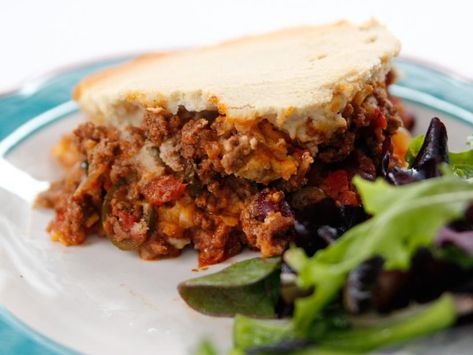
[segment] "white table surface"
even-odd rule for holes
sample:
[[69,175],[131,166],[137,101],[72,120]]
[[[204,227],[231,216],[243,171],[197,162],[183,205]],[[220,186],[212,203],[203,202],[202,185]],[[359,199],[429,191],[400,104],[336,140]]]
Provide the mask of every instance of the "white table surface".
[[211,43],[224,39],[293,25],[322,23],[344,18],[359,22],[373,16],[385,23],[403,42],[402,55],[414,57],[431,62],[473,79],[473,2],[456,0],[445,1],[401,0],[392,1],[374,0],[322,0],[285,0],[247,0],[153,1],[135,0],[121,1],[81,0],[77,1],[57,0],[34,1],[22,0],[11,1],[0,0],[0,92],[12,89],[31,78],[55,69],[84,61],[121,54],[173,47],[192,46]]

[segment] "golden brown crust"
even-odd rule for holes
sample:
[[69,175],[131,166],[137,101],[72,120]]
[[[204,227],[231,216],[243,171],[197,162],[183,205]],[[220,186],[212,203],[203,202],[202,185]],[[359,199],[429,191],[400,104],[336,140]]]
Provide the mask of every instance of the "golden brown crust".
[[72,93],[72,97],[75,101],[79,101],[84,91],[88,89],[98,83],[104,80],[117,74],[125,72],[134,68],[138,65],[142,63],[172,54],[173,52],[167,51],[169,52],[164,52],[148,53],[141,55],[124,64],[114,67],[109,68],[90,75],[80,81],[74,88]]
[[98,123],[120,126],[129,124],[140,125],[142,110],[147,107],[160,107],[174,114],[182,107],[191,112],[217,111],[228,120],[239,124],[254,123],[266,120],[303,144],[320,140],[317,131],[329,135],[344,127],[345,123],[340,114],[342,107],[370,82],[384,81],[384,77],[390,69],[389,59],[399,52],[399,41],[375,20],[358,26],[344,21],[328,25],[297,27],[255,36],[249,36],[206,47],[145,55],[121,66],[91,76],[80,83],[74,92],[74,98],[91,121]]
[[[117,74],[120,74],[129,71],[144,63],[161,59],[166,56],[173,55],[177,55],[187,51],[191,51],[195,50],[202,51],[244,43],[244,42],[259,41],[279,36],[290,35],[297,33],[302,33],[313,28],[310,26],[301,26],[297,27],[287,28],[260,35],[247,35],[239,38],[227,40],[216,44],[199,48],[194,48],[185,50],[149,53],[143,54],[124,64],[97,72],[81,80],[78,85],[74,88],[72,96],[74,100],[79,101],[82,94],[86,90],[98,83]],[[319,26],[319,30],[321,31],[340,26],[347,26],[351,24],[348,21],[342,20],[335,23]]]

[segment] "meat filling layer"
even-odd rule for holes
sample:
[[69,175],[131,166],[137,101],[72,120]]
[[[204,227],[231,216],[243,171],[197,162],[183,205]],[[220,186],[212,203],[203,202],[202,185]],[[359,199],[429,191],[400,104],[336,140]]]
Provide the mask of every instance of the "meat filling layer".
[[[367,86],[362,99],[358,96],[344,108],[342,115],[346,121],[346,127],[321,140],[314,151],[293,140],[265,120],[245,126],[230,121],[216,112],[189,112],[182,108],[175,116],[160,108],[146,108],[141,127],[129,127],[123,129],[86,123],[79,126],[71,136],[65,137],[55,149],[54,153],[66,167],[66,175],[63,180],[52,183],[50,189],[38,197],[38,204],[55,209],[56,214],[48,229],[54,239],[66,245],[82,244],[90,233],[104,235],[117,247],[124,250],[136,250],[143,259],[154,259],[177,256],[189,244],[199,251],[199,265],[214,264],[240,252],[243,247],[259,250],[265,256],[280,255],[295,237],[293,208],[301,208],[310,201],[302,192],[315,189],[320,196],[333,198],[338,204],[356,205],[361,202],[350,181],[356,173],[373,180],[384,155],[393,150],[391,137],[396,133],[401,123],[398,113],[389,98],[384,83]],[[391,164],[401,164],[398,160],[391,158]]]

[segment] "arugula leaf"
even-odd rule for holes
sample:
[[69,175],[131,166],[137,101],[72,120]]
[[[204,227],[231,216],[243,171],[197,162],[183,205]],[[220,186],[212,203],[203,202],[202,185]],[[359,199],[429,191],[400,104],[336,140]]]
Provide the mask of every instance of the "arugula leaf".
[[[354,177],[354,183],[361,196],[366,210],[373,215],[371,219],[351,229],[332,245],[299,263],[299,273],[298,282],[301,287],[316,287],[313,295],[296,301],[294,324],[298,335],[304,335],[325,306],[335,297],[343,286],[348,273],[363,261],[375,255],[384,256],[386,268],[407,269],[414,252],[421,246],[431,246],[439,228],[462,215],[469,201],[473,201],[473,185],[464,180],[454,176],[445,176],[397,187],[389,185],[380,179],[375,182],[365,181],[358,177]],[[295,253],[292,249],[286,253]]]
[[238,313],[258,317],[275,317],[275,306],[278,298],[280,281],[280,257],[272,258],[255,258],[236,263],[216,273],[192,279],[179,284],[178,289],[181,296],[189,306],[198,311],[206,314],[219,316],[226,315],[232,316]]
[[[454,173],[459,176],[465,178],[473,178],[473,149],[462,152],[449,152],[449,164]],[[409,145],[406,155],[406,160],[409,164],[411,166],[423,144],[425,136],[423,135],[418,135],[412,139]],[[473,141],[472,135],[468,138],[467,145],[471,146],[470,141]]]

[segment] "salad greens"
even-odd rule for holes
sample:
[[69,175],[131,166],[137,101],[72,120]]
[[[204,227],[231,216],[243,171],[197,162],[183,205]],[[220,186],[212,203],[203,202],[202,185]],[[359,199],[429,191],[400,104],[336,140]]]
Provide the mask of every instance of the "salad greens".
[[[418,306],[415,311],[406,316],[379,322],[374,326],[368,326],[346,329],[312,327],[306,338],[312,340],[317,347],[313,346],[314,350],[336,351],[344,353],[361,353],[416,337],[428,334],[451,326],[457,317],[453,298],[449,295],[445,295],[439,299],[426,306]],[[236,316],[234,330],[234,344],[237,349],[245,350],[296,338],[294,330],[289,322],[279,321],[270,323],[241,316]]]
[[456,319],[456,311],[453,297],[449,295],[445,295],[425,308],[424,307],[404,319],[382,322],[374,326],[357,328],[346,330],[337,330],[325,333],[323,336],[317,339],[320,346],[336,350],[345,351],[366,352],[382,346],[386,346],[408,340],[415,337],[423,336],[448,327],[452,325]]
[[209,340],[205,340],[200,343],[195,351],[195,354],[198,355],[218,355],[217,351],[216,350],[213,346],[211,342]]
[[412,138],[409,144],[406,154],[405,158],[409,165],[409,167],[411,167],[421,148],[423,144],[425,139],[425,135],[419,135],[417,136]]
[[450,165],[454,173],[465,178],[473,178],[473,149],[464,152],[456,153],[449,153]]
[[233,332],[234,342],[235,349],[248,349],[257,346],[277,343],[286,340],[295,338],[293,326],[289,320],[277,320],[267,321],[254,319],[240,315],[235,317]]
[[275,258],[255,258],[236,263],[218,273],[192,279],[181,283],[178,287],[179,293],[189,306],[205,314],[221,316],[225,315],[232,316],[238,313],[258,317],[275,317],[275,306],[278,299],[279,290],[280,258]]
[[299,282],[302,287],[315,286],[316,290],[313,295],[296,301],[294,320],[296,330],[301,334],[305,334],[322,309],[335,297],[342,287],[349,271],[368,258],[377,255],[383,256],[386,261],[384,265],[388,268],[406,269],[415,250],[420,247],[432,245],[436,232],[440,227],[462,215],[469,201],[473,201],[473,185],[462,179],[451,175],[402,186],[394,187],[381,180],[372,183],[355,176],[354,182],[360,194],[366,210],[373,215],[371,219],[351,229],[340,239],[331,246],[318,252],[311,258],[291,262],[293,250],[289,250],[287,260],[299,273]]
[[[361,353],[437,331],[452,325],[464,311],[457,304],[458,299],[448,293],[452,288],[441,288],[428,304],[411,306],[388,317],[368,315],[368,322],[349,316],[350,310],[340,302],[341,291],[352,285],[346,280],[349,274],[371,259],[382,258],[381,270],[384,274],[411,275],[416,270],[416,277],[431,278],[438,283],[439,277],[446,277],[450,283],[457,276],[471,280],[473,273],[473,261],[470,241],[465,239],[472,236],[473,186],[473,150],[457,153],[448,153],[446,128],[438,118],[433,118],[426,137],[417,135],[410,143],[406,156],[410,169],[404,170],[397,167],[395,180],[390,180],[389,169],[384,176],[387,180],[368,181],[356,176],[353,181],[369,219],[349,229],[338,239],[309,258],[303,248],[291,247],[283,256],[284,264],[277,258],[264,259],[258,258],[237,263],[218,273],[184,282],[179,285],[179,293],[190,306],[201,312],[216,315],[236,315],[233,328],[234,348],[231,355],[256,354],[296,354],[300,355]],[[251,317],[275,318],[277,306],[287,301],[284,296],[287,289],[296,290],[290,304],[294,307],[292,318],[268,320],[256,319]],[[442,264],[428,264],[426,274],[419,274],[419,254],[431,262],[449,263],[457,268],[449,268],[443,276],[439,270],[431,276],[429,267]],[[197,354],[212,355],[217,354],[209,342],[202,342]],[[355,291],[363,292],[363,275],[359,275]],[[281,278],[282,269],[286,273],[287,279]],[[468,313],[473,309],[470,297]],[[457,270],[458,275],[451,275],[450,270]],[[418,302],[416,297],[407,300]],[[403,280],[395,287],[402,287]],[[468,142],[472,146],[473,136]],[[407,297],[413,297],[409,290]]]
[[[449,158],[449,164],[452,171],[457,175],[468,179],[473,177],[473,149],[470,149],[463,152],[449,152],[448,156]],[[409,145],[406,156],[406,160],[411,167],[414,160],[421,148],[424,142],[425,136],[423,135],[418,135],[412,139]],[[473,136],[470,136],[467,141],[467,145],[471,146],[471,142],[473,142]]]

